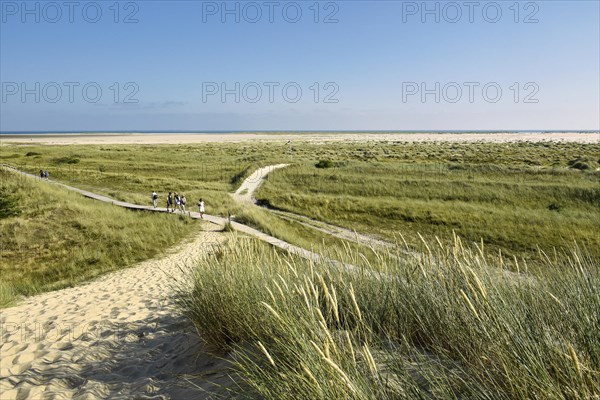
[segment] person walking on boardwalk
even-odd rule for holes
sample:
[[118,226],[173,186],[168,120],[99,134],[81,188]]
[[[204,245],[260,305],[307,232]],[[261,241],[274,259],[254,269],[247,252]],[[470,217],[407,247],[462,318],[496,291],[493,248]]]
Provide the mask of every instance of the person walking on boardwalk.
[[167,212],[170,212],[171,208],[173,213],[174,211],[173,199],[172,192],[169,192],[168,194],[167,201]]
[[199,211],[201,218],[202,219],[205,212],[205,206],[204,202],[202,198],[200,198],[198,203]]
[[185,206],[186,208],[186,198],[183,194],[180,200],[180,208],[183,213],[187,212],[186,211]]
[[153,204],[154,208],[157,208],[158,196],[158,194],[154,191],[153,190],[152,196]]
[[173,211],[174,213],[176,209],[180,209],[180,197],[176,191],[174,195],[175,199],[175,207],[177,207],[173,209]]

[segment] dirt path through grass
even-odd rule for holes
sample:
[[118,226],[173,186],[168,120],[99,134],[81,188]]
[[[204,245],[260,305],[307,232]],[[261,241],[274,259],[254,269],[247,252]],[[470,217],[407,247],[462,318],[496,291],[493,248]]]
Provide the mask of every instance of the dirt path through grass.
[[262,184],[267,178],[268,174],[277,169],[283,168],[288,166],[288,164],[279,164],[264,167],[257,170],[247,177],[233,195],[233,197],[237,202],[255,203],[254,193]]
[[[395,246],[394,243],[375,238],[371,236],[359,233],[355,231],[310,218],[305,216],[282,210],[275,210],[265,207],[266,209],[282,218],[293,221],[311,229],[314,229],[340,239],[365,245],[375,247],[391,248]],[[263,167],[253,172],[241,185],[232,196],[237,202],[257,204],[254,194],[257,190],[267,178],[270,173],[277,169],[283,168],[288,166],[288,164],[280,164]]]

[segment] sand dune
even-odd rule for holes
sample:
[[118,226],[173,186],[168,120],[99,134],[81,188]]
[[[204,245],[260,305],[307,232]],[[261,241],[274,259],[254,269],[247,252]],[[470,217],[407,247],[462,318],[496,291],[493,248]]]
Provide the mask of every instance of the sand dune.
[[[203,232],[191,241],[180,246],[164,257],[144,262],[132,268],[113,273],[81,286],[31,297],[15,307],[1,310],[0,391],[2,400],[30,398],[116,398],[129,399],[198,398],[200,387],[211,385],[185,375],[202,373],[213,381],[219,381],[219,373],[224,370],[225,363],[206,354],[190,324],[178,311],[174,303],[172,277],[181,275],[203,253],[224,240],[217,232]],[[224,373],[220,380],[229,379]]]

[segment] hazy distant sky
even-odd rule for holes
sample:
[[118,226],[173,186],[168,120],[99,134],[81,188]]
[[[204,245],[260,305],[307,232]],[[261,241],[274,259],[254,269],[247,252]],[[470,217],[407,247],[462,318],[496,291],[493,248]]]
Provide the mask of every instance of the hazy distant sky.
[[586,1],[409,2],[403,1],[258,1],[254,2],[150,1],[82,1],[30,2],[0,0],[0,74],[2,85],[0,124],[1,131],[28,130],[391,130],[491,130],[600,129],[600,1]]

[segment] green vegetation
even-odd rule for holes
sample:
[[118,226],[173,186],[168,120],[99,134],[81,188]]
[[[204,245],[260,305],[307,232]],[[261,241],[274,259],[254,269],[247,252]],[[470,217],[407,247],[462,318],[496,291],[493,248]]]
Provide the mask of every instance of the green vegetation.
[[140,261],[156,256],[191,233],[198,225],[190,223],[186,218],[180,220],[169,215],[130,211],[95,201],[51,184],[23,176],[2,168],[0,172],[0,224],[1,238],[0,277],[0,307],[10,304],[19,296],[71,286],[110,271],[132,265]]
[[[425,244],[420,250],[427,256],[401,262],[386,252],[380,252],[378,266],[371,265],[359,254],[346,254],[356,260],[357,269],[353,271],[338,270],[329,265],[316,264],[274,251],[261,243],[233,238],[230,243],[202,259],[195,272],[193,289],[180,291],[181,304],[196,326],[201,336],[215,352],[234,351],[231,375],[241,379],[230,391],[241,398],[286,399],[408,399],[422,398],[517,399],[590,399],[600,396],[600,266],[574,248],[573,253],[550,258],[538,253],[542,276],[534,276],[522,267],[518,273],[507,272],[501,257],[487,257],[482,249],[465,246],[458,239],[449,247],[436,243]],[[367,272],[377,268],[383,269],[382,275]]]
[[[402,235],[413,248],[420,244],[419,232],[428,240],[438,238],[446,244],[455,232],[469,242],[483,242],[490,253],[534,260],[538,246],[548,252],[566,250],[575,241],[596,257],[600,255],[600,204],[598,144],[557,143],[483,143],[335,142],[310,143],[296,140],[291,151],[284,142],[211,143],[182,145],[106,145],[52,146],[3,145],[0,160],[35,174],[41,169],[48,170],[52,179],[114,198],[140,204],[150,204],[150,193],[155,189],[159,194],[159,205],[164,206],[169,190],[185,194],[192,209],[199,197],[205,199],[208,214],[226,216],[230,213],[237,220],[294,244],[317,251],[331,247],[337,249],[344,248],[348,243],[261,209],[236,204],[228,193],[238,187],[241,181],[257,168],[280,163],[293,163],[288,167],[274,172],[256,195],[264,204],[390,240]],[[579,162],[588,165],[587,169],[575,167]],[[329,168],[316,168],[318,162]]]
[[[226,216],[228,212],[257,227],[268,227],[271,234],[297,243],[314,241],[314,232],[305,232],[295,239],[288,231],[296,229],[285,221],[260,224],[255,212],[235,204],[227,192],[234,190],[250,172],[266,165],[292,162],[291,167],[275,171],[256,197],[266,204],[348,228],[390,239],[401,232],[413,246],[418,242],[417,231],[429,238],[447,238],[455,231],[468,241],[479,242],[482,238],[486,245],[510,255],[532,257],[538,245],[550,252],[553,247],[564,248],[574,240],[598,255],[600,244],[598,216],[600,212],[599,144],[555,143],[550,142],[488,143],[333,142],[311,143],[298,140],[293,144],[291,160],[287,144],[274,142],[212,143],[184,145],[4,146],[0,160],[36,174],[40,169],[49,170],[52,178],[116,198],[140,204],[149,204],[152,190],[160,192],[159,204],[164,205],[167,192],[174,191],[185,194],[192,205],[201,197],[206,201],[208,214]],[[316,163],[329,168],[316,168]]]
[[367,246],[341,239],[308,227],[297,222],[297,221],[282,219],[266,210],[258,207],[244,207],[240,209],[240,214],[236,217],[236,221],[255,228],[267,234],[281,239],[287,242],[320,254],[334,252],[338,258],[335,259],[344,262],[353,262],[353,259],[346,257],[347,253],[343,251],[349,248],[359,251],[363,251],[367,258],[373,262],[377,259]]
[[15,194],[11,192],[9,187],[2,185],[0,187],[0,220],[13,216],[18,216],[21,212],[19,205],[19,198]]
[[319,160],[315,165],[316,168],[323,168],[321,169],[332,168],[333,166],[333,162],[329,160]]
[[[578,158],[568,162],[568,165],[572,168],[579,170],[587,170],[592,169],[591,164],[592,166],[592,163],[589,159],[585,158]],[[599,162],[600,164],[600,159]]]
[[28,146],[4,145],[0,154],[0,161],[37,175],[40,170],[48,170],[52,179],[114,198],[118,200],[147,205],[151,204],[150,194],[155,190],[159,193],[159,205],[165,207],[168,191],[185,194],[189,204],[194,205],[202,197],[206,203],[208,214],[227,215],[227,210],[234,210],[236,205],[227,193],[238,186],[249,173],[273,160],[285,159],[284,149],[281,145],[243,144],[226,144],[184,145],[156,145],[50,146]]
[[[546,251],[568,248],[574,240],[600,257],[600,172],[591,170],[570,169],[582,161],[570,162],[568,153],[559,160],[558,155],[549,158],[533,157],[538,144],[527,147],[529,155],[526,165],[518,164],[506,165],[504,159],[487,162],[488,154],[482,151],[481,161],[459,162],[451,155],[450,149],[468,149],[467,145],[454,145],[445,149],[447,162],[411,162],[391,160],[372,161],[354,160],[330,169],[307,162],[276,171],[256,195],[257,199],[275,208],[315,218],[364,233],[369,233],[391,240],[400,233],[412,244],[419,243],[418,232],[431,239],[452,237],[453,231],[472,243],[482,241],[495,250],[501,250],[509,256],[530,257],[535,254],[538,246]],[[501,145],[505,148],[520,149],[518,145]],[[497,151],[497,146],[479,145]],[[550,162],[555,166],[544,165]]]

